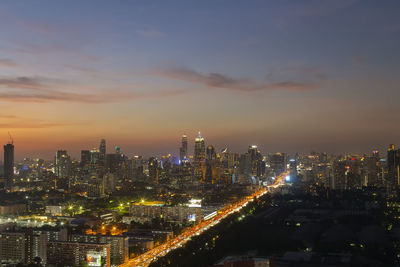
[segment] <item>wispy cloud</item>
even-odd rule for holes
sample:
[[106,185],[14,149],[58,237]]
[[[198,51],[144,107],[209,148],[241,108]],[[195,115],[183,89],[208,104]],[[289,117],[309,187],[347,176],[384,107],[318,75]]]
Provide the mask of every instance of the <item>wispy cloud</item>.
[[13,67],[17,67],[21,66],[10,59],[6,58],[0,58],[0,66],[6,67],[10,67],[15,68]]
[[59,80],[40,77],[15,77],[13,78],[0,78],[0,100],[10,102],[45,102],[64,101],[86,103],[105,103],[125,101],[133,99],[133,95],[122,91],[114,90],[113,93],[96,90],[96,93],[74,92],[68,88],[64,90],[57,90],[52,88],[72,87],[66,82],[63,83]]
[[187,91],[174,89],[161,91],[151,91],[134,93],[129,91],[135,86],[128,84],[124,90],[116,88],[102,89],[97,89],[93,87],[78,85],[62,80],[36,76],[30,77],[20,76],[22,77],[0,78],[0,101],[11,102],[27,102],[36,103],[59,102],[71,102],[93,104],[111,103],[128,101],[147,98],[171,97],[181,95]]
[[34,90],[34,89],[38,90],[43,89],[47,86],[43,84],[42,85],[43,79],[38,77],[33,77],[19,76],[21,77],[5,78],[0,78],[0,87],[15,88],[30,89]]
[[5,119],[12,119],[19,118],[17,116],[13,115],[4,114],[0,114],[0,118]]
[[299,82],[295,80],[289,80],[291,79],[276,81],[255,81],[248,79],[243,79],[233,78],[220,73],[202,73],[186,68],[166,68],[168,69],[157,70],[155,73],[164,77],[178,80],[200,84],[209,88],[220,88],[230,90],[249,92],[261,91],[280,90],[305,91],[318,87],[317,84],[310,82]]
[[271,68],[266,76],[267,80],[271,82],[276,81],[287,79],[294,80],[298,82],[305,83],[312,83],[317,84],[327,79],[326,74],[321,70],[324,69],[320,66],[285,66],[287,67]]

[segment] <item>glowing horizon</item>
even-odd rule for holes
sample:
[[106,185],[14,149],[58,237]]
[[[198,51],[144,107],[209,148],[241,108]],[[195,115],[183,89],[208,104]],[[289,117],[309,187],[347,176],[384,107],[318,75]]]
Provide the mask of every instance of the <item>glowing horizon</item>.
[[193,149],[194,138],[200,128],[207,144],[213,144],[218,151],[225,147],[234,152],[244,152],[250,144],[257,144],[263,153],[282,151],[290,153],[314,151],[368,153],[374,149],[383,150],[391,143],[399,144],[400,121],[397,100],[400,95],[399,85],[400,35],[399,1],[385,1],[384,6],[371,1],[325,1],[277,2],[255,1],[251,4],[226,1],[203,1],[199,4],[180,1],[128,2],[94,1],[57,3],[47,0],[17,2],[5,0],[0,8],[0,29],[2,33],[0,49],[0,144],[8,142],[8,131],[14,136],[16,158],[39,157],[50,159],[58,149],[65,149],[77,159],[81,150],[97,146],[101,138],[105,138],[109,146],[118,145],[128,156],[173,154],[178,155],[181,134],[188,134],[189,152]]

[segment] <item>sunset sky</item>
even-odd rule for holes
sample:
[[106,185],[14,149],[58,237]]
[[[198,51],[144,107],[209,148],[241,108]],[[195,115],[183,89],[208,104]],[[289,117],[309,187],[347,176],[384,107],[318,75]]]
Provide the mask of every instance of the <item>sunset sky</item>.
[[230,1],[226,0],[176,1],[53,1],[11,1],[3,0],[0,7],[0,143],[7,143],[10,131],[15,141],[16,158],[31,157],[53,158],[56,149],[65,149],[76,158],[81,150],[98,146],[101,138],[106,138],[109,152],[116,144],[129,156],[138,154],[146,156],[170,153],[177,155],[181,134],[188,134],[191,149],[198,130],[202,131],[207,145],[212,144],[219,150],[227,146],[234,152],[245,152],[249,144],[257,144],[263,152],[307,152],[311,150],[333,152],[367,152],[375,148],[384,149],[389,143],[400,144],[400,1],[320,1]]

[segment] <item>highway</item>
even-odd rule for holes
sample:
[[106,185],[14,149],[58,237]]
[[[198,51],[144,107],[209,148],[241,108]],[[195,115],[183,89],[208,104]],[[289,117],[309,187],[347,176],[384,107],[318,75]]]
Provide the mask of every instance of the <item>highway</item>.
[[218,211],[217,215],[213,217],[208,220],[202,221],[198,224],[192,227],[186,228],[181,234],[166,242],[124,263],[120,267],[136,266],[141,267],[145,267],[150,265],[150,263],[160,257],[164,256],[172,250],[181,247],[193,237],[193,236],[198,235],[212,227],[231,214],[237,212],[244,207],[249,203],[253,201],[254,197],[258,198],[267,193],[269,189],[278,187],[284,184],[285,178],[288,173],[287,171],[276,178],[274,184],[262,189],[255,193],[247,197],[236,203],[228,205]]

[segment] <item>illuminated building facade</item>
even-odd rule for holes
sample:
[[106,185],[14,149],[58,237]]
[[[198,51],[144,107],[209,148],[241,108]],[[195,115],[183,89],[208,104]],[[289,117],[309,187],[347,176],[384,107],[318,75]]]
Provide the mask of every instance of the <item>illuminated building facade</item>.
[[66,150],[59,150],[56,152],[55,161],[55,175],[58,177],[68,177],[71,173],[71,160],[69,155],[68,155]]
[[270,161],[270,166],[274,172],[275,174],[275,176],[277,176],[286,171],[286,155],[283,153],[279,153],[279,152],[272,155],[271,154]]
[[188,158],[188,139],[186,135],[183,135],[181,139],[180,156],[180,161],[182,165]]
[[99,157],[97,165],[98,165],[98,172],[100,177],[104,175],[106,163],[106,143],[105,139],[101,139],[99,151]]
[[392,189],[400,185],[400,149],[396,150],[394,145],[392,144],[391,144],[388,149],[387,154],[387,162],[388,178],[390,186]]
[[195,139],[194,156],[194,177],[200,181],[204,181],[205,175],[205,161],[206,155],[205,142],[203,137],[202,137],[200,131]]
[[[58,241],[52,241],[48,243],[47,254],[47,262],[49,265],[62,266],[87,266],[88,261],[90,261],[92,256],[96,255],[100,255],[102,264],[98,266],[102,266],[111,267],[110,250],[110,244],[104,243],[86,243],[80,242]],[[90,265],[92,266],[96,266],[98,265]]]

